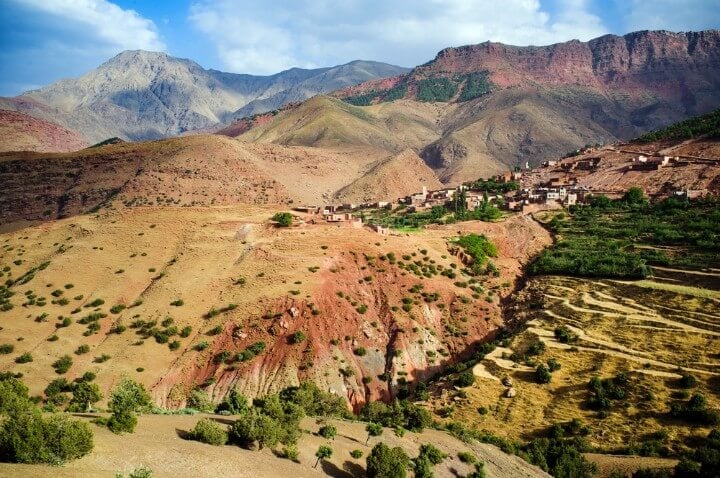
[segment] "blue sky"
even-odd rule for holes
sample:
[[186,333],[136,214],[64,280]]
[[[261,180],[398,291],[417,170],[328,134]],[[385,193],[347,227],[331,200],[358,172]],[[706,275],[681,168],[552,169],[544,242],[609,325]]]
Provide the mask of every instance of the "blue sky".
[[175,56],[193,59],[205,67],[240,73],[270,74],[295,66],[311,68],[339,64],[358,59],[383,61],[404,66],[413,66],[429,60],[442,48],[491,40],[520,45],[541,45],[573,39],[587,40],[608,33],[622,34],[643,29],[662,29],[681,31],[720,28],[720,0],[300,0],[154,0],[0,0],[0,95],[9,96],[65,78],[80,76],[123,50],[136,49],[163,51]]

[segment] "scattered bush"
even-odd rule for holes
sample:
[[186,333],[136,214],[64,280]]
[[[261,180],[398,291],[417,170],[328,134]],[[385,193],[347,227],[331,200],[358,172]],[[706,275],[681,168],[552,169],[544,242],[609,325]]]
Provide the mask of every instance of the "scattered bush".
[[225,445],[228,441],[228,433],[227,429],[213,420],[208,418],[204,418],[199,420],[189,435],[191,439],[212,445],[218,446]]

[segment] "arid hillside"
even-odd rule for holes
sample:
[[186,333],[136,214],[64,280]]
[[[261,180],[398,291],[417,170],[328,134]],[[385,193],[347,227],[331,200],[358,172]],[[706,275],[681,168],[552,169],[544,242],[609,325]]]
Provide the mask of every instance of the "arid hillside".
[[0,224],[22,220],[30,221],[70,216],[109,205],[114,199],[129,207],[144,205],[205,206],[216,204],[281,204],[289,202],[320,205],[340,199],[357,200],[363,197],[373,198],[377,193],[390,201],[420,189],[424,186],[440,187],[436,174],[412,153],[396,155],[382,150],[362,148],[319,148],[243,142],[218,135],[195,135],[160,141],[112,144],[65,154],[45,154],[26,152],[0,153],[0,180],[4,186],[0,191]]
[[[704,137],[682,141],[674,140],[667,140],[648,143],[629,143],[590,149],[572,157],[563,159],[552,166],[539,168],[524,177],[523,182],[528,186],[558,182],[576,182],[577,186],[586,187],[598,193],[620,195],[631,187],[641,187],[647,195],[665,197],[678,191],[689,190],[693,194],[718,194],[720,190],[720,140]],[[666,165],[657,169],[642,169],[632,160],[640,156],[655,157],[667,156],[673,159]],[[590,169],[577,168],[577,165],[599,160],[597,167]]]
[[[504,453],[493,445],[478,443],[465,443],[441,431],[427,430],[422,433],[407,432],[403,437],[397,437],[390,428],[385,430],[381,438],[374,438],[365,444],[367,436],[364,423],[333,420],[327,422],[338,428],[338,434],[329,444],[334,454],[314,468],[318,446],[329,443],[317,434],[320,426],[315,419],[306,418],[302,423],[303,433],[299,441],[297,461],[279,458],[268,447],[263,450],[249,450],[234,446],[214,446],[182,439],[181,435],[194,427],[196,422],[205,416],[140,416],[138,430],[130,437],[117,435],[102,427],[94,427],[96,450],[89,455],[64,466],[0,464],[0,474],[9,478],[22,477],[74,478],[80,476],[111,476],[119,472],[127,474],[142,466],[151,469],[155,478],[187,478],[229,476],[241,478],[301,476],[306,477],[338,476],[343,477],[364,476],[366,457],[376,443],[381,441],[392,447],[401,447],[411,456],[417,456],[421,444],[431,443],[449,456],[432,471],[439,478],[449,478],[472,473],[473,467],[457,458],[460,452],[471,453],[484,463],[484,470],[489,478],[550,478],[547,473],[515,456]],[[225,423],[233,417],[212,416],[218,423]],[[363,452],[362,458],[354,458],[350,453],[356,450]]]
[[56,152],[65,152],[76,151],[88,146],[84,139],[77,133],[66,129],[56,124],[29,116],[25,114],[6,110],[0,110],[0,152],[15,151]]
[[[49,222],[4,234],[0,256],[4,279],[24,278],[10,288],[12,309],[0,312],[0,343],[13,344],[13,353],[0,356],[0,370],[22,372],[32,394],[38,394],[57,376],[51,364],[67,353],[74,361],[66,377],[71,380],[89,370],[106,393],[124,374],[142,382],[151,390],[158,405],[181,407],[192,390],[201,387],[217,402],[234,386],[251,398],[309,379],[359,405],[370,399],[390,398],[408,383],[434,375],[446,365],[473,353],[478,345],[490,339],[505,325],[500,304],[513,290],[524,262],[551,241],[548,232],[528,217],[516,216],[499,223],[470,222],[438,227],[414,234],[382,236],[370,230],[315,223],[278,229],[267,220],[278,209],[257,206],[160,207],[125,208]],[[448,240],[469,232],[484,233],[498,246],[497,275],[470,277],[461,272],[463,259]],[[34,361],[20,364],[14,360],[27,352]],[[82,344],[90,351],[74,353]]]

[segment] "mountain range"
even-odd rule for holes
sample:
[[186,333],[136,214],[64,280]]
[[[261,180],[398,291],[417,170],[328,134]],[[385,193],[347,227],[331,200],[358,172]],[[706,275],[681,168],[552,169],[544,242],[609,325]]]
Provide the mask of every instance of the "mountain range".
[[[160,53],[126,51],[79,79],[67,80],[12,98],[0,99],[0,106],[60,125],[60,130],[76,131],[89,144],[115,136],[132,140],[157,139],[192,133],[218,133],[248,143],[304,148],[302,156],[288,150],[279,156],[299,158],[298,170],[334,163],[327,158],[343,158],[319,185],[311,176],[292,186],[290,197],[302,200],[357,199],[372,196],[373,178],[347,188],[366,174],[375,179],[383,161],[412,163],[413,178],[426,178],[428,167],[434,176],[427,180],[452,185],[486,176],[517,166],[536,165],[588,145],[630,139],[650,130],[720,107],[720,30],[695,32],[641,31],[622,36],[606,35],[584,43],[576,40],[551,45],[519,47],[490,42],[441,50],[434,59],[411,70],[379,63],[357,61],[336,67],[313,70],[292,69],[267,77],[223,73]],[[272,165],[278,150],[252,146],[253,150]],[[37,150],[71,151],[73,142],[57,146],[33,147]],[[417,155],[424,164],[408,160]]]
[[519,47],[490,42],[443,50],[431,61],[397,77],[373,80],[335,92],[331,95],[344,101],[310,101],[288,107],[279,114],[240,128],[228,128],[223,132],[250,140],[292,145],[315,146],[360,144],[397,152],[407,148],[415,150],[445,183],[455,183],[469,180],[528,162],[532,165],[560,156],[587,144],[606,143],[636,137],[644,132],[717,108],[720,104],[720,30],[677,33],[663,31],[642,31],[621,36],[607,35],[587,42],[573,41],[541,47]]
[[377,62],[357,61],[329,68],[309,69],[295,68],[269,76],[257,76],[208,70],[191,60],[175,58],[163,53],[136,50],[123,52],[80,78],[63,80],[45,87],[27,92],[17,97],[0,99],[0,108],[15,110],[42,119],[54,122],[68,129],[77,131],[90,142],[94,143],[115,136],[130,140],[156,139],[196,130],[208,129],[236,118],[276,109],[290,102],[302,101],[319,93],[328,92],[372,79],[400,74],[408,69]]

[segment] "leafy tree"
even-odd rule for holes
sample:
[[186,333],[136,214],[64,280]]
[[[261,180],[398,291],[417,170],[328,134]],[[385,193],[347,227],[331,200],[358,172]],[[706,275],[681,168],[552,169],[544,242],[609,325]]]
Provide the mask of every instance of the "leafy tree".
[[370,438],[372,437],[376,437],[381,436],[383,432],[383,428],[382,425],[374,423],[368,423],[366,426],[366,431],[368,434],[368,436],[366,440],[366,446],[368,443]]
[[249,406],[247,398],[242,395],[236,388],[233,388],[221,403],[217,406],[216,411],[219,412],[228,412],[233,415],[241,414],[247,411]]
[[629,205],[642,205],[647,203],[647,199],[642,189],[638,187],[632,187],[627,190],[622,199],[626,203]]
[[287,212],[279,212],[274,215],[272,219],[277,222],[279,227],[288,227],[292,225],[293,217],[291,213]]
[[136,412],[141,411],[151,406],[152,400],[149,394],[143,385],[132,380],[125,378],[119,383],[111,393],[109,408],[112,414],[108,422],[108,428],[115,433],[120,433],[125,432],[132,433],[137,423]]
[[539,364],[536,368],[535,373],[535,378],[538,383],[543,384],[550,383],[552,376],[547,366],[543,364]]
[[475,382],[475,378],[474,374],[470,371],[466,371],[461,373],[460,373],[455,381],[455,384],[460,387],[467,387],[473,385]]
[[36,406],[30,402],[27,388],[22,382],[8,374],[0,374],[0,446],[0,461],[8,462],[61,464],[88,454],[93,449],[93,436],[88,423],[70,419],[67,415],[53,414],[45,417]]
[[321,445],[318,449],[315,455],[317,458],[317,460],[313,468],[317,468],[318,465],[321,460],[327,459],[331,457],[333,452],[331,447],[325,445]]
[[91,410],[93,404],[103,399],[103,396],[97,384],[84,381],[76,385],[73,390],[73,395],[70,403],[71,407],[77,410],[86,412]]
[[401,447],[391,448],[381,442],[374,446],[371,452],[366,459],[366,474],[367,478],[405,478],[410,459]]
[[337,433],[337,429],[335,426],[331,425],[324,425],[326,426],[322,426],[319,430],[319,435],[327,439],[334,439]]
[[231,425],[230,432],[231,439],[242,446],[249,447],[256,442],[261,450],[266,446],[273,447],[280,442],[281,426],[275,419],[253,408],[252,410],[246,413],[238,420]]

